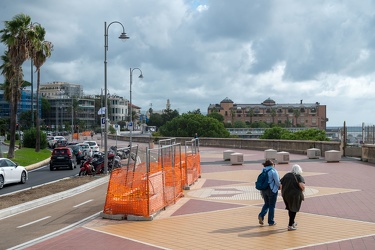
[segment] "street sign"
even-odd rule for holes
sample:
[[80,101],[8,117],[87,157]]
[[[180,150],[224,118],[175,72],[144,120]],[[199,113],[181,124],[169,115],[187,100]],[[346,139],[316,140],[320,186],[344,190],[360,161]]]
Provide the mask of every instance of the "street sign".
[[104,129],[105,129],[105,120],[106,122],[105,117],[102,117],[101,120],[101,128]]

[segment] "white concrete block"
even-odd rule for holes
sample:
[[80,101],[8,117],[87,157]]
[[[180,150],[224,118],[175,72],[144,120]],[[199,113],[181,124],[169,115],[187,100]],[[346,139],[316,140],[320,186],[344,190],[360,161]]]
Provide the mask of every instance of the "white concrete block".
[[330,151],[325,151],[325,160],[328,162],[339,162],[341,158],[341,152],[336,150],[328,150]]
[[283,151],[281,152],[277,152],[276,157],[277,163],[280,164],[288,163],[289,161],[289,152],[285,152]]
[[232,165],[242,165],[244,161],[243,153],[232,153],[230,156],[230,161]]
[[264,151],[264,156],[266,160],[268,159],[275,160],[276,158],[277,151],[273,149],[268,149]]
[[311,149],[307,149],[307,157],[310,159],[319,159],[321,155],[321,150],[317,148],[309,148]]
[[229,161],[230,159],[230,155],[236,152],[232,150],[225,150],[223,153],[223,157],[224,161]]

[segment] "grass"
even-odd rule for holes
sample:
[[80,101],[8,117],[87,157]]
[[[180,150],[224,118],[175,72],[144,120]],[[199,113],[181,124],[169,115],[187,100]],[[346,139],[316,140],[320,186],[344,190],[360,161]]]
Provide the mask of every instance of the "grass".
[[[22,148],[15,151],[15,157],[11,160],[22,166],[27,166],[44,160],[50,157],[51,155],[51,151],[47,149],[41,149],[39,152],[35,152],[35,148]],[[4,157],[7,157],[7,153],[3,153]]]

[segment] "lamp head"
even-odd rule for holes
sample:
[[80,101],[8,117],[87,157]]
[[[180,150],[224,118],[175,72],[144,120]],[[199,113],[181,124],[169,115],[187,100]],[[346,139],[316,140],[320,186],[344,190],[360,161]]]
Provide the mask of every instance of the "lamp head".
[[121,36],[120,34],[119,39],[126,40],[124,39],[129,39],[129,38],[124,31],[122,34],[121,32]]
[[143,79],[143,74],[141,73],[138,78]]

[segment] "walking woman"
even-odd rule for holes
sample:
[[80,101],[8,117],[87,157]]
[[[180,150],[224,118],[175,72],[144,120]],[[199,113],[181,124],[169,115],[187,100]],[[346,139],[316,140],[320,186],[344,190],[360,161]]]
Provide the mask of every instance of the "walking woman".
[[297,213],[300,209],[302,201],[304,200],[304,196],[303,192],[305,189],[305,183],[304,179],[301,175],[302,173],[302,169],[299,165],[295,164],[292,167],[292,171],[284,175],[284,177],[280,180],[281,184],[281,191],[284,202],[288,211],[289,219],[288,227],[288,231],[296,230],[297,223],[295,222],[295,218]]
[[263,198],[264,202],[264,204],[258,216],[259,224],[262,225],[264,224],[264,218],[268,211],[268,219],[267,221],[269,226],[273,226],[277,224],[274,220],[274,216],[276,203],[280,184],[280,180],[278,172],[275,168],[275,166],[274,162],[270,160],[266,160],[262,165],[264,166],[264,170],[262,171],[267,171],[268,177],[268,182],[269,184],[267,189],[265,190],[261,190],[261,194]]

